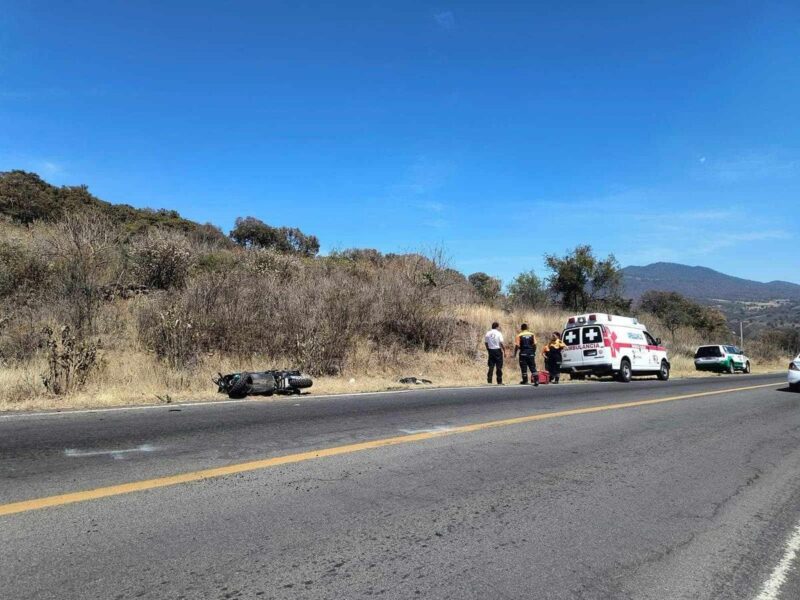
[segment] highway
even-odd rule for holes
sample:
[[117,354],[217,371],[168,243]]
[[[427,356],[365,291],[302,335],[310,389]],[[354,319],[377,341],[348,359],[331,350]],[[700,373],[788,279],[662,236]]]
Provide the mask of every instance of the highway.
[[601,382],[533,388],[516,385],[327,397],[288,398],[98,411],[0,415],[0,598],[5,599],[385,598],[530,599],[716,599],[795,600],[800,597],[800,394],[789,392],[783,375],[738,375],[668,381]]

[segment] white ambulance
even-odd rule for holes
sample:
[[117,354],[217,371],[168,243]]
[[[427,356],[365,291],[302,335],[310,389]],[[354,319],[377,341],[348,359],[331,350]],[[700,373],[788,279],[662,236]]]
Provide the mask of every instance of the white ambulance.
[[646,327],[635,318],[596,313],[570,317],[563,331],[562,339],[566,346],[562,354],[563,358],[561,372],[570,374],[572,378],[580,379],[590,374],[599,376],[611,375],[623,382],[629,382],[634,375],[657,375],[658,379],[666,381],[669,377],[670,367],[666,350],[661,344],[660,338],[655,338],[648,332]]

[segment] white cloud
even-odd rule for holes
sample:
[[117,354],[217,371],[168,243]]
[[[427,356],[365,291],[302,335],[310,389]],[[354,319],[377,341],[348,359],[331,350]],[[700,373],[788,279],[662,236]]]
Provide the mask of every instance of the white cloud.
[[645,213],[634,215],[638,221],[650,223],[655,223],[662,228],[672,227],[676,229],[683,229],[689,223],[716,222],[730,221],[735,218],[741,218],[743,215],[740,210],[726,209],[722,210],[704,210],[673,212]]
[[729,232],[725,233],[719,233],[709,237],[698,246],[698,253],[708,253],[732,247],[738,247],[745,245],[749,242],[758,242],[774,240],[785,240],[791,237],[789,233],[783,230],[777,229],[772,230],[758,230],[733,233]]
[[428,202],[419,203],[418,207],[422,210],[429,212],[440,213],[444,212],[447,207],[444,203],[436,201],[428,201]]
[[450,161],[433,159],[425,156],[419,156],[410,167],[404,181],[395,190],[418,195],[424,195],[434,191],[444,186],[453,171],[454,167]]
[[58,175],[66,174],[66,169],[63,164],[52,159],[32,156],[19,153],[4,153],[0,152],[0,171],[19,169],[34,172],[44,177],[52,177]]
[[[571,215],[590,213],[603,215],[606,227],[601,238],[596,234],[593,239],[594,244],[613,243],[613,251],[622,264],[642,264],[663,261],[704,264],[712,254],[721,255],[734,251],[746,253],[761,250],[772,244],[785,244],[794,237],[784,223],[768,214],[760,214],[752,210],[752,203],[746,204],[739,202],[717,208],[715,203],[682,197],[677,207],[674,194],[663,190],[630,188],[595,198],[568,203],[542,203],[546,207]],[[638,225],[630,223],[633,218]]]
[[701,175],[711,177],[723,183],[735,183],[747,180],[790,177],[800,174],[800,160],[781,157],[773,153],[749,153],[744,155],[731,158],[708,158],[704,157],[700,160],[701,166],[697,172]]
[[437,218],[435,219],[430,219],[421,221],[421,224],[427,227],[437,229],[444,229],[450,226],[450,222],[443,218]]
[[751,229],[742,231],[733,229],[737,224],[730,221],[704,221],[673,223],[666,220],[646,228],[645,234],[632,239],[620,239],[617,255],[623,264],[645,264],[662,261],[703,264],[708,260],[709,256],[719,252],[728,253],[732,250],[739,254],[749,254],[763,243],[775,243],[792,239],[792,235],[786,230],[770,227],[768,223],[762,223],[762,228],[752,229],[759,224],[750,223]]
[[434,14],[434,19],[437,24],[444,29],[451,30],[455,28],[456,24],[455,16],[453,12],[449,10],[445,10]]
[[54,175],[62,173],[64,171],[63,166],[53,161],[46,160],[39,163],[39,169],[41,174],[48,175]]

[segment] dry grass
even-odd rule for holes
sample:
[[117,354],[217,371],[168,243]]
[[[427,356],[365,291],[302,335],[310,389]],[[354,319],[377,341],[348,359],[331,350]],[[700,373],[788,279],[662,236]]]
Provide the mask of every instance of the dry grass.
[[[117,324],[113,338],[108,340],[101,369],[94,373],[84,390],[67,396],[48,395],[40,379],[47,367],[41,358],[19,366],[0,368],[0,411],[65,409],[221,399],[210,379],[216,373],[290,366],[263,355],[238,360],[227,357],[206,356],[194,369],[172,369],[151,354],[126,342],[133,336],[126,330],[124,313],[118,312],[112,315]],[[485,380],[485,359],[481,337],[493,320],[499,321],[509,343],[522,322],[527,322],[540,340],[549,333],[562,328],[566,314],[558,311],[523,311],[507,313],[487,306],[464,306],[455,309],[455,316],[462,320],[466,347],[452,352],[426,352],[388,348],[382,349],[365,340],[357,344],[340,376],[315,378],[314,394],[351,393],[420,387],[399,384],[398,379],[404,375],[431,379],[437,387],[481,385]],[[691,356],[698,341],[694,332],[678,332],[675,345],[666,339],[675,377],[705,376],[695,371]],[[771,372],[785,369],[785,361],[754,362],[754,372]],[[508,380],[513,382],[518,369],[512,360],[507,360]]]

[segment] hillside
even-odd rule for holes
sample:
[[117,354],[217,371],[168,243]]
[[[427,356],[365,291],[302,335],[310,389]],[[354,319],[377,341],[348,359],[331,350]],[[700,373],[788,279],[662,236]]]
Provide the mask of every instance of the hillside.
[[41,179],[37,174],[20,170],[0,172],[0,215],[15,223],[28,225],[36,221],[53,223],[66,215],[99,214],[131,234],[143,232],[154,226],[190,234],[196,238],[227,244],[228,239],[218,228],[210,224],[200,224],[181,217],[177,211],[164,209],[135,208],[129,205],[109,203],[96,197],[90,193],[87,186],[55,186]]
[[720,309],[731,322],[746,321],[746,329],[752,332],[768,327],[800,327],[800,285],[781,281],[776,281],[764,283],[731,276],[705,267],[693,266],[662,262],[644,266],[630,266],[623,269],[626,296],[638,299],[647,290],[673,291]]
[[[0,172],[0,409],[139,403],[215,397],[211,376],[219,372],[285,367],[298,368],[316,377],[315,392],[370,390],[396,387],[400,376],[422,376],[444,386],[486,381],[482,334],[495,318],[511,333],[526,321],[542,338],[562,325],[565,315],[558,304],[519,304],[500,294],[487,298],[465,275],[450,268],[440,255],[384,254],[372,249],[351,249],[320,256],[318,239],[292,227],[273,227],[253,217],[239,218],[229,237],[212,225],[199,225],[170,210],[151,210],[111,204],[92,195],[85,186],[56,187],[29,172]],[[671,334],[671,358],[675,374],[693,374],[691,358],[696,346],[706,341],[706,333],[689,326]],[[784,358],[772,339],[767,343],[748,346],[761,368]],[[667,329],[649,314],[646,321],[658,332]]]
[[764,283],[727,275],[705,267],[684,265],[673,263],[660,262],[644,266],[630,266],[623,269],[626,294],[630,297],[637,299],[646,291],[651,290],[674,291],[695,299],[706,300],[720,300],[732,302],[767,302],[780,299],[800,301],[800,285],[781,281]]

